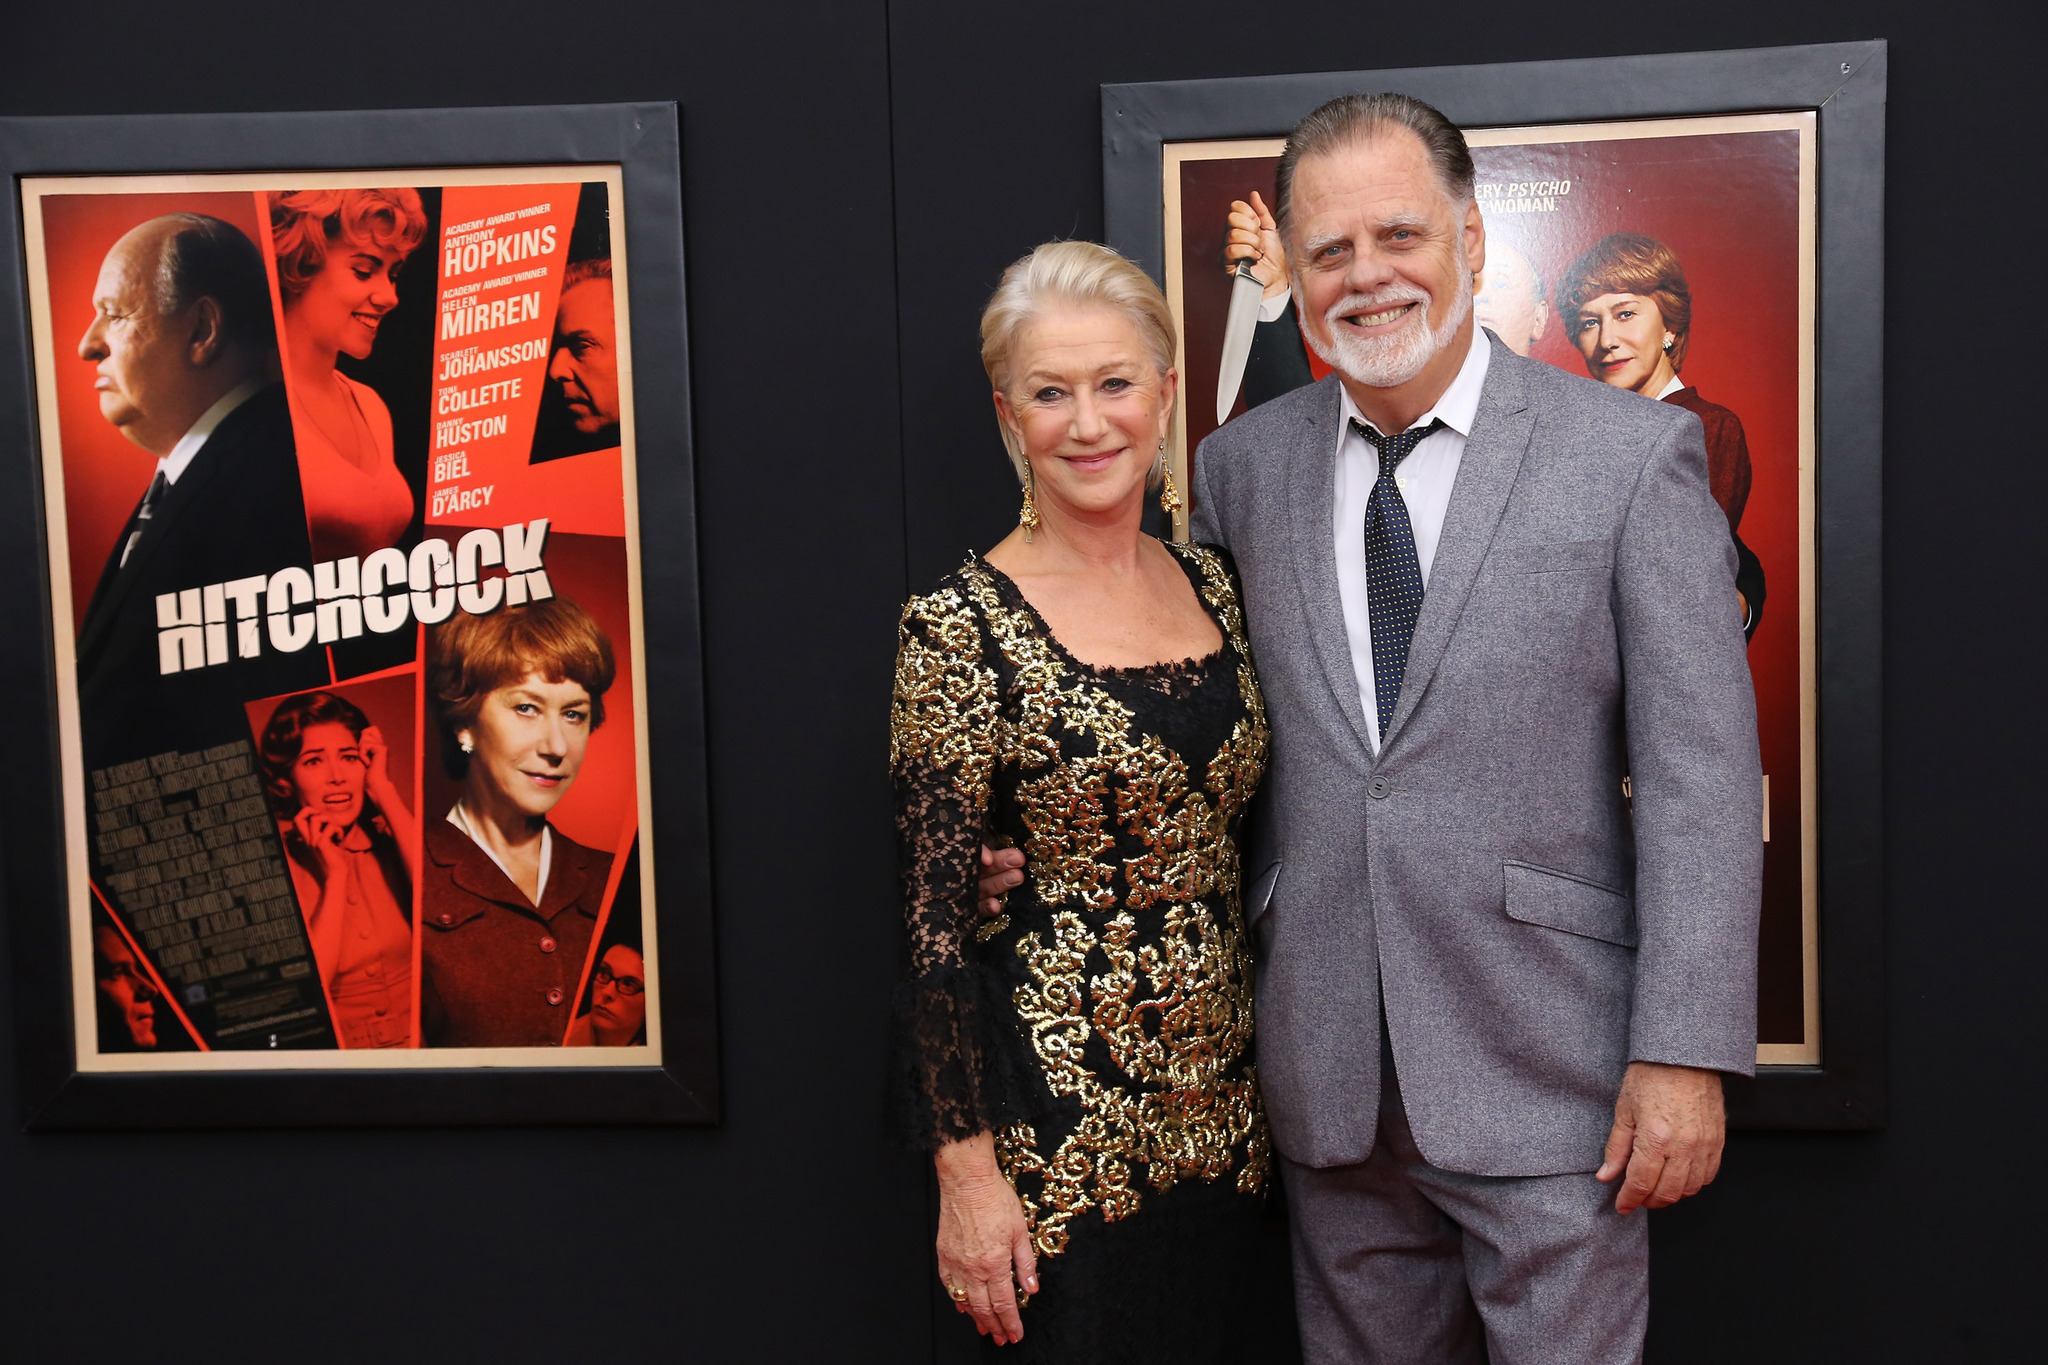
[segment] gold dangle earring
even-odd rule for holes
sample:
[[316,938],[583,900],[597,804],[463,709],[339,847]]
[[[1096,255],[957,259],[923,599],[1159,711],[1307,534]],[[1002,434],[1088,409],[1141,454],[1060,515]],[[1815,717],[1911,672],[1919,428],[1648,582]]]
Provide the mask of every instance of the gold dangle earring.
[[1024,481],[1023,500],[1019,518],[1019,525],[1023,527],[1026,543],[1033,542],[1033,534],[1040,521],[1034,498],[1034,484],[1032,467],[1027,457],[1024,461]]
[[[1183,504],[1181,496],[1175,483],[1169,461],[1163,461],[1162,468],[1164,477],[1160,500],[1162,509],[1170,519],[1182,510]],[[1162,441],[1159,447],[1163,455],[1166,443]]]

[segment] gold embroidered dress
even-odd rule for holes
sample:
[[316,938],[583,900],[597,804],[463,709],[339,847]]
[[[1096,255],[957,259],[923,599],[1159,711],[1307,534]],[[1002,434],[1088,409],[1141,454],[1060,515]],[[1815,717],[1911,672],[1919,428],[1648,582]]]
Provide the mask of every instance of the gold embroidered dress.
[[[1209,658],[1136,669],[1095,669],[1069,656],[1009,579],[977,556],[904,609],[890,745],[910,949],[907,981],[899,1001],[898,1111],[911,1140],[926,1148],[992,1130],[999,1163],[1023,1201],[1046,1288],[1027,1314],[1025,1347],[1052,1347],[1043,1313],[1093,1297],[1121,1321],[1145,1311],[1112,1281],[1134,1275],[1133,1293],[1170,1271],[1176,1247],[1208,1257],[1257,1222],[1271,1157],[1252,1064],[1252,962],[1240,905],[1238,825],[1265,767],[1269,736],[1227,553],[1208,546],[1170,546],[1224,639]],[[994,920],[975,908],[982,843],[1023,849],[1026,877]],[[1086,1272],[1077,1263],[1095,1241],[1115,1249],[1110,1263]],[[1218,1264],[1207,1264],[1198,1294],[1216,1296]]]

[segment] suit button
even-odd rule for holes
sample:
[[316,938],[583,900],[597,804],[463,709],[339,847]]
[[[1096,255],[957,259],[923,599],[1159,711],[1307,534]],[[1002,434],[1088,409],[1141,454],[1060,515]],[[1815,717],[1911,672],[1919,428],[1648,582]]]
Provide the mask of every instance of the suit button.
[[549,1006],[558,1006],[563,1002],[564,992],[559,988],[552,988],[547,992],[546,999]]
[[1376,777],[1371,782],[1368,790],[1371,797],[1376,800],[1384,800],[1390,795],[1393,789],[1393,785],[1389,778],[1382,777]]
[[449,927],[453,925],[454,921],[454,916],[450,913],[443,912],[437,918],[437,923],[443,927]]
[[544,953],[552,953],[556,951],[557,945],[556,941],[551,937],[544,937],[539,942],[539,948]]

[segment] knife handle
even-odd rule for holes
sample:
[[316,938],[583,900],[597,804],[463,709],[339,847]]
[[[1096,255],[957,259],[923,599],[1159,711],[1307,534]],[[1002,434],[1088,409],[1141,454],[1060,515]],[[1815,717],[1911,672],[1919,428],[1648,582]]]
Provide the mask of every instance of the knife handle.
[[1256,277],[1252,274],[1253,262],[1251,258],[1240,258],[1232,272],[1234,278],[1248,279],[1257,282]]

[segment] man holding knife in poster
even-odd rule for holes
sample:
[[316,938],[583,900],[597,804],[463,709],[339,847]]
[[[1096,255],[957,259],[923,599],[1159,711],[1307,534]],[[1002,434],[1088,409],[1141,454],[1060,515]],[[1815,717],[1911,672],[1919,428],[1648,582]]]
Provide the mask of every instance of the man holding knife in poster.
[[[1259,1077],[1286,1172],[1303,1340],[1311,1362],[1634,1362],[1647,1324],[1647,1226],[1634,1209],[1670,1205],[1714,1179],[1724,1136],[1720,1073],[1753,1071],[1761,808],[1755,723],[1726,523],[1711,497],[1697,421],[1516,354],[1475,325],[1470,303],[1487,248],[1464,137],[1435,110],[1400,95],[1335,100],[1304,119],[1282,157],[1276,208],[1309,341],[1337,373],[1262,406],[1204,441],[1194,471],[1193,539],[1225,545],[1236,557],[1275,742],[1244,878],[1261,960],[1257,992]],[[1015,854],[991,854],[986,897],[1014,883]]]

